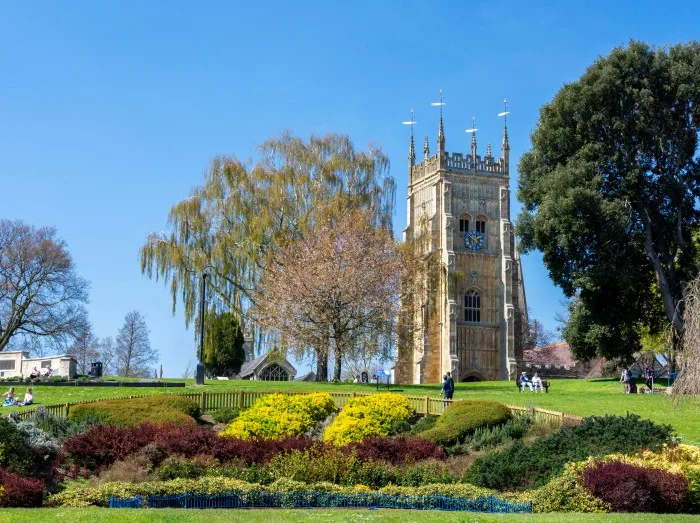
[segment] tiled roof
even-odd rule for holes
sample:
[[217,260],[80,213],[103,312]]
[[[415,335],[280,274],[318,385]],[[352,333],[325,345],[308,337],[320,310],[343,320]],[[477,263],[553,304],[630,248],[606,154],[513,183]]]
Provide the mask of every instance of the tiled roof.
[[566,367],[573,367],[576,362],[572,359],[570,349],[567,342],[558,342],[544,346],[528,349],[523,351],[523,359],[525,363],[539,364],[558,365]]

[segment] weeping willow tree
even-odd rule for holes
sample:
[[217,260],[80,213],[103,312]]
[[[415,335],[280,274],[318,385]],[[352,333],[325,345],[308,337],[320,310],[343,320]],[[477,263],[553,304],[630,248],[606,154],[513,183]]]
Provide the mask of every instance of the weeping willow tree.
[[680,395],[690,395],[700,399],[700,275],[688,284],[685,293],[685,300],[684,319],[685,327],[682,340],[682,348],[678,355],[679,377],[673,388],[673,392]]
[[368,151],[357,151],[347,135],[331,134],[321,137],[313,136],[307,141],[285,132],[266,141],[258,147],[256,161],[244,162],[229,156],[220,156],[213,160],[202,185],[193,189],[189,197],[175,204],[169,211],[166,231],[150,234],[141,250],[141,271],[150,278],[169,282],[173,314],[180,299],[183,305],[186,325],[197,318],[203,272],[207,274],[207,290],[214,308],[231,312],[242,322],[253,302],[254,293],[268,259],[278,246],[301,237],[320,223],[334,222],[347,211],[360,210],[369,213],[375,226],[391,230],[395,201],[395,181],[389,174],[389,160],[380,148],[370,144]]

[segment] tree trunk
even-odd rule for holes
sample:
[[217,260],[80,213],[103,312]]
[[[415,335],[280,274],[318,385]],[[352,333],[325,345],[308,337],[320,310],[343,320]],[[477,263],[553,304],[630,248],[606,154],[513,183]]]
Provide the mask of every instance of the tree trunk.
[[684,330],[683,319],[676,309],[677,301],[671,289],[671,284],[657,253],[654,246],[651,218],[648,211],[644,206],[640,206],[640,214],[645,230],[645,251],[651,263],[656,275],[660,293],[662,297],[665,312],[668,319],[672,324],[676,332],[681,336]]
[[333,381],[338,382],[340,382],[341,378],[341,373],[342,357],[336,354],[334,368],[334,374]]
[[317,359],[316,382],[328,382],[328,353],[322,353],[324,354],[317,353]]

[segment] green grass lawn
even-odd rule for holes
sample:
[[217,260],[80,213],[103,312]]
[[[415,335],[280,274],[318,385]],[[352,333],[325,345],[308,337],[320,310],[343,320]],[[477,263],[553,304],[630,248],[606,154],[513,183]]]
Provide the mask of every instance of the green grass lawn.
[[476,523],[504,522],[523,523],[587,523],[620,522],[651,523],[661,521],[668,523],[684,523],[698,520],[698,516],[686,515],[626,514],[509,514],[498,515],[433,511],[381,510],[310,509],[305,510],[267,509],[196,510],[192,509],[118,509],[89,508],[85,509],[0,509],[0,521],[11,523],[67,521],[78,523],[97,522],[164,522],[168,521],[213,523],[226,521],[265,522],[324,522],[350,522],[441,523],[445,522]]
[[[687,401],[675,406],[672,396],[660,394],[626,395],[621,393],[622,385],[613,379],[585,380],[563,380],[551,380],[550,394],[519,393],[513,383],[499,381],[456,384],[455,399],[487,399],[525,406],[534,406],[582,416],[634,413],[657,422],[672,425],[685,443],[700,444],[700,403]],[[328,383],[320,384],[305,382],[269,382],[234,380],[228,381],[207,381],[205,387],[196,387],[192,380],[184,380],[188,386],[184,388],[81,387],[77,386],[56,387],[34,386],[37,404],[55,404],[95,399],[151,394],[205,391],[211,392],[249,390],[253,391],[333,391],[344,392],[377,390],[374,386],[346,383],[338,384]],[[409,395],[440,396],[440,384],[426,385],[392,385],[391,390]],[[23,396],[25,387],[16,387],[16,393]],[[5,407],[6,411],[24,409],[21,407]]]

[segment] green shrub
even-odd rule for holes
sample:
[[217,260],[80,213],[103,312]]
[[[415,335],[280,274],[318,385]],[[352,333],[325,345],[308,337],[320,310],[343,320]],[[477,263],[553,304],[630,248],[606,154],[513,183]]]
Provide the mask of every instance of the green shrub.
[[390,430],[389,435],[394,435],[407,434],[411,432],[412,428],[411,424],[405,420],[400,420],[392,425]]
[[423,416],[412,426],[411,433],[415,435],[423,432],[433,428],[439,418],[439,416],[428,414]]
[[431,440],[443,446],[449,446],[462,443],[466,437],[477,429],[483,427],[492,427],[500,425],[508,421],[511,417],[510,409],[501,403],[483,400],[464,400],[455,402],[448,406],[443,415],[437,420],[435,425],[432,429],[422,432],[421,436]]
[[658,425],[633,414],[626,417],[612,416],[586,418],[580,425],[563,429],[537,440],[528,446],[519,441],[503,450],[489,452],[476,460],[465,477],[466,481],[486,487],[501,490],[510,489],[514,490],[542,486],[563,470],[566,463],[583,460],[591,456],[602,457],[611,453],[633,454],[643,449],[658,450],[665,444],[675,441],[671,427],[666,425]]
[[354,398],[345,406],[337,417],[324,433],[324,441],[338,445],[342,445],[363,440],[370,437],[387,436],[394,425],[401,421],[407,421],[415,417],[415,411],[406,398],[400,395],[389,393],[383,393]]
[[317,423],[323,420],[336,409],[331,395],[326,393],[312,393],[293,395],[271,394],[263,396],[254,403],[252,407],[242,412],[219,436],[232,437],[241,439],[262,438],[277,438],[281,436],[299,436],[303,434]]
[[493,447],[510,441],[519,440],[523,438],[532,422],[532,419],[528,417],[517,417],[509,420],[502,425],[487,427],[480,427],[474,430],[474,432],[465,438],[463,445],[471,450],[480,450],[489,447]]
[[218,423],[228,424],[238,417],[241,413],[243,409],[237,408],[226,407],[218,410],[212,413],[212,418]]
[[69,419],[74,422],[96,423],[109,424],[119,426],[135,426],[145,421],[156,423],[171,423],[183,425],[194,425],[200,413],[198,404],[189,398],[173,395],[156,395],[146,397],[136,398],[105,400],[72,406],[69,412]]
[[33,449],[29,445],[23,436],[22,432],[15,422],[5,419],[0,419],[0,468],[4,469],[10,472],[25,476],[31,475],[37,464],[37,457]]
[[219,464],[215,459],[200,456],[192,458],[187,458],[176,456],[172,456],[163,460],[155,472],[156,477],[161,480],[165,481],[179,478],[194,479],[198,478],[206,474],[208,468],[215,467]]

